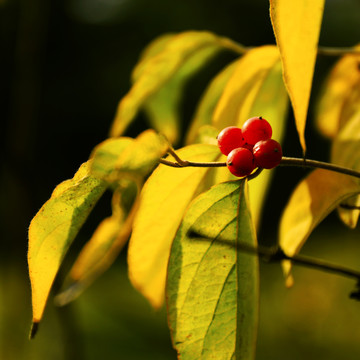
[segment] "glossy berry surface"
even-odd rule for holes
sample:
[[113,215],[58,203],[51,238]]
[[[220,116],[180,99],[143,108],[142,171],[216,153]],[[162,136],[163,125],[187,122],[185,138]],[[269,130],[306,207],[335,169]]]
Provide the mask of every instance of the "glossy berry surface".
[[280,144],[276,141],[272,139],[260,141],[255,144],[253,149],[253,153],[255,160],[256,166],[266,169],[271,169],[277,166],[281,162],[282,156],[282,149]]
[[235,149],[230,152],[227,158],[227,166],[230,172],[234,175],[238,177],[243,177],[251,174],[251,172],[256,168],[255,164],[254,157],[251,151],[245,148],[241,147]]
[[260,117],[254,117],[247,120],[243,125],[242,129],[242,133],[246,143],[253,145],[255,145],[258,141],[270,139],[272,135],[272,130],[271,126],[268,121]]
[[244,141],[241,129],[235,126],[231,126],[222,130],[217,137],[218,145],[218,146],[220,150],[224,155],[228,155],[231,151],[244,145]]

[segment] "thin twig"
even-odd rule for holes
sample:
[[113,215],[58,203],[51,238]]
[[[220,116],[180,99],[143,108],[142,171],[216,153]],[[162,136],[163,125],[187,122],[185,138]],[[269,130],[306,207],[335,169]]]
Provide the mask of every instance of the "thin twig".
[[[217,239],[214,241],[228,246],[233,247],[246,253],[256,255],[267,262],[279,262],[284,260],[288,260],[294,263],[302,266],[309,267],[322,271],[335,273],[343,276],[355,278],[356,280],[360,281],[360,272],[337,264],[333,264],[319,259],[301,255],[294,255],[292,256],[285,254],[283,250],[279,247],[269,247],[259,246],[255,247],[245,243],[239,242],[235,244],[233,242],[222,239]],[[214,239],[203,235],[193,231],[189,231],[188,237],[196,240],[213,241]]]
[[350,47],[341,48],[333,47],[326,47],[322,46],[318,48],[318,55],[335,56],[340,56],[348,54],[360,55],[360,49],[358,49]]

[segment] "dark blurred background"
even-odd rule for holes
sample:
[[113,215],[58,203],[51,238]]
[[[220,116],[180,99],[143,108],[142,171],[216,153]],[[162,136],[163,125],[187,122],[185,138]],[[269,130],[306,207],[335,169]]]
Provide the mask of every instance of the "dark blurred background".
[[[1,167],[0,190],[1,197],[0,286],[0,359],[8,360],[77,359],[175,359],[176,355],[171,346],[165,311],[154,312],[142,297],[129,284],[126,274],[126,254],[121,255],[110,271],[105,274],[72,305],[62,309],[55,308],[50,300],[37,337],[31,342],[27,339],[31,318],[30,291],[26,265],[27,229],[30,221],[58,183],[73,176],[80,164],[87,160],[92,148],[107,137],[118,101],[129,89],[131,72],[143,48],[155,37],[164,33],[191,30],[208,30],[233,39],[247,46],[255,46],[274,43],[267,0],[192,0],[66,0],[0,0],[1,68]],[[360,304],[347,298],[354,285],[351,281],[308,270],[296,269],[296,287],[288,291],[284,287],[279,265],[262,265],[261,309],[258,359],[360,359]],[[359,268],[360,247],[359,230],[350,231],[340,224],[335,215],[331,215],[314,233],[303,252]],[[360,41],[360,0],[327,0],[319,44],[327,46],[352,46]],[[304,173],[298,170],[281,169],[276,174],[265,210],[261,239],[265,242],[274,242],[279,217],[292,188]],[[188,123],[196,103],[210,78],[223,66],[226,59],[221,58],[195,77],[187,88],[183,102],[184,124]],[[97,217],[110,211],[105,196],[72,248],[74,254],[67,257],[60,278],[96,226]],[[330,145],[309,125],[306,132],[310,157],[326,161]],[[321,84],[335,58],[318,58],[309,117],[311,123],[313,104]],[[291,112],[283,151],[290,156],[301,156]],[[141,114],[127,134],[134,136],[147,126]]]

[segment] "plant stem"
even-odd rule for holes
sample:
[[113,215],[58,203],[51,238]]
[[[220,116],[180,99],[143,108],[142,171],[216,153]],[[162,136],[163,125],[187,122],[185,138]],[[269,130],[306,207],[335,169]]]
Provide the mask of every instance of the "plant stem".
[[329,47],[325,47],[321,46],[323,47],[318,47],[318,53],[319,55],[334,56],[340,56],[348,54],[351,54],[360,55],[360,49],[358,49],[350,47],[343,48]]
[[[302,266],[309,267],[323,271],[335,273],[344,276],[354,278],[360,282],[360,272],[355,270],[344,267],[342,265],[334,264],[318,259],[301,255],[295,255],[291,256],[284,253],[282,249],[278,247],[269,247],[259,246],[255,247],[245,243],[240,242],[235,245],[232,242],[220,239],[216,239],[215,241],[228,246],[234,247],[244,252],[258,256],[267,262],[279,262],[284,260],[288,260],[294,263]],[[215,239],[213,239],[193,231],[188,232],[189,237],[197,240],[212,241]]]
[[[344,174],[360,178],[360,172],[349,168],[344,167],[329,163],[313,160],[302,158],[283,157],[279,166],[292,166],[297,167],[316,168],[320,168]],[[227,162],[194,162],[180,159],[173,150],[169,151],[174,157],[176,161],[175,162],[164,159],[159,159],[160,163],[168,166],[180,168],[185,167],[225,167]]]

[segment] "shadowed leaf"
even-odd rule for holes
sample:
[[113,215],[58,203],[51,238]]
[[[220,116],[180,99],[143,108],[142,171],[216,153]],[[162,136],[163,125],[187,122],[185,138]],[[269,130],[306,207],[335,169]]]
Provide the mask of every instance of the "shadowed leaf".
[[[360,103],[359,98],[353,100],[354,92],[360,93],[360,73],[359,69],[360,63],[360,55],[349,54],[342,57],[333,68],[322,88],[318,101],[316,109],[316,123],[318,128],[323,135],[331,138],[335,138],[341,126],[346,123],[351,115],[348,111],[349,107]],[[360,49],[360,45],[354,49]]]
[[72,301],[77,297],[97,278],[110,267],[129,238],[132,227],[133,218],[136,211],[136,204],[135,200],[137,192],[137,188],[135,184],[131,182],[123,182],[122,186],[119,186],[114,193],[112,203],[112,216],[105,219],[98,226],[90,240],[86,243],[72,267],[68,281],[69,285],[55,298],[56,303],[61,306],[65,305]]
[[294,112],[296,127],[304,154],[306,150],[305,136],[304,135],[313,76],[317,53],[317,49],[322,19],[325,0],[298,0],[294,1],[284,0],[270,0],[270,13],[272,24],[276,39],[280,52],[283,68],[283,73],[284,81],[288,91]]
[[51,197],[42,207],[31,222],[29,230],[29,237],[28,260],[32,292],[33,322],[37,323],[41,320],[48,296],[55,277],[65,255],[69,247],[96,203],[103,193],[106,187],[104,182],[93,177],[90,173],[91,160],[82,165],[75,175],[73,179],[65,181],[57,186],[53,192]]
[[[139,208],[134,221],[133,231],[129,243],[128,262],[130,279],[133,284],[150,302],[155,307],[159,307],[163,304],[166,273],[167,266],[171,243],[187,206],[196,194],[197,190],[209,169],[189,167],[185,168],[174,168],[163,165],[159,165],[146,182],[141,193]],[[194,161],[215,161],[220,152],[216,146],[197,144],[180,149],[176,152],[181,158]]]
[[[203,32],[189,31],[174,36],[170,36],[159,41],[157,45],[152,48],[136,68],[134,74],[135,80],[131,89],[119,103],[111,131],[111,136],[115,137],[121,135],[147,101],[151,101],[151,97],[156,103],[167,94],[173,106],[167,105],[166,114],[169,115],[174,108],[175,110],[179,89],[174,84],[180,85],[194,71],[187,65],[191,63],[198,68],[213,54],[222,49],[228,49],[236,51],[240,51],[242,48],[228,39],[220,37],[208,32]],[[165,134],[172,142],[178,134],[178,124],[171,123],[166,121],[174,120],[174,114],[169,118],[161,118],[160,125],[159,131],[167,130]],[[170,87],[168,95],[165,90],[160,93],[158,99],[156,94],[163,86],[167,87],[168,81]],[[175,79],[173,85],[170,79]],[[159,121],[156,116],[156,123]]]
[[[360,171],[360,150],[359,146],[360,142],[360,108],[359,111],[346,123],[338,134],[333,143],[331,157],[331,162],[349,168]],[[343,207],[338,207],[338,213],[342,221],[351,228],[355,228],[358,221],[360,211],[356,209],[356,210],[347,209]],[[357,195],[343,202],[345,205],[358,207],[360,204],[360,196]],[[360,185],[359,179],[352,178],[352,180]]]
[[[254,359],[257,328],[258,310],[258,258],[236,251],[236,245],[239,241],[256,247],[256,237],[248,206],[245,180],[219,184],[197,197],[190,206],[176,235],[171,251],[167,282],[167,298],[169,322],[172,332],[172,339],[181,359]],[[187,237],[189,229],[214,240],[202,241]]]
[[[316,169],[300,182],[293,192],[281,218],[280,227],[280,246],[287,255],[292,256],[298,253],[316,226],[343,201],[352,196],[360,193],[360,185],[349,176],[321,169]],[[287,277],[288,285],[291,285],[292,279],[290,276],[290,262],[285,262],[284,269]]]

